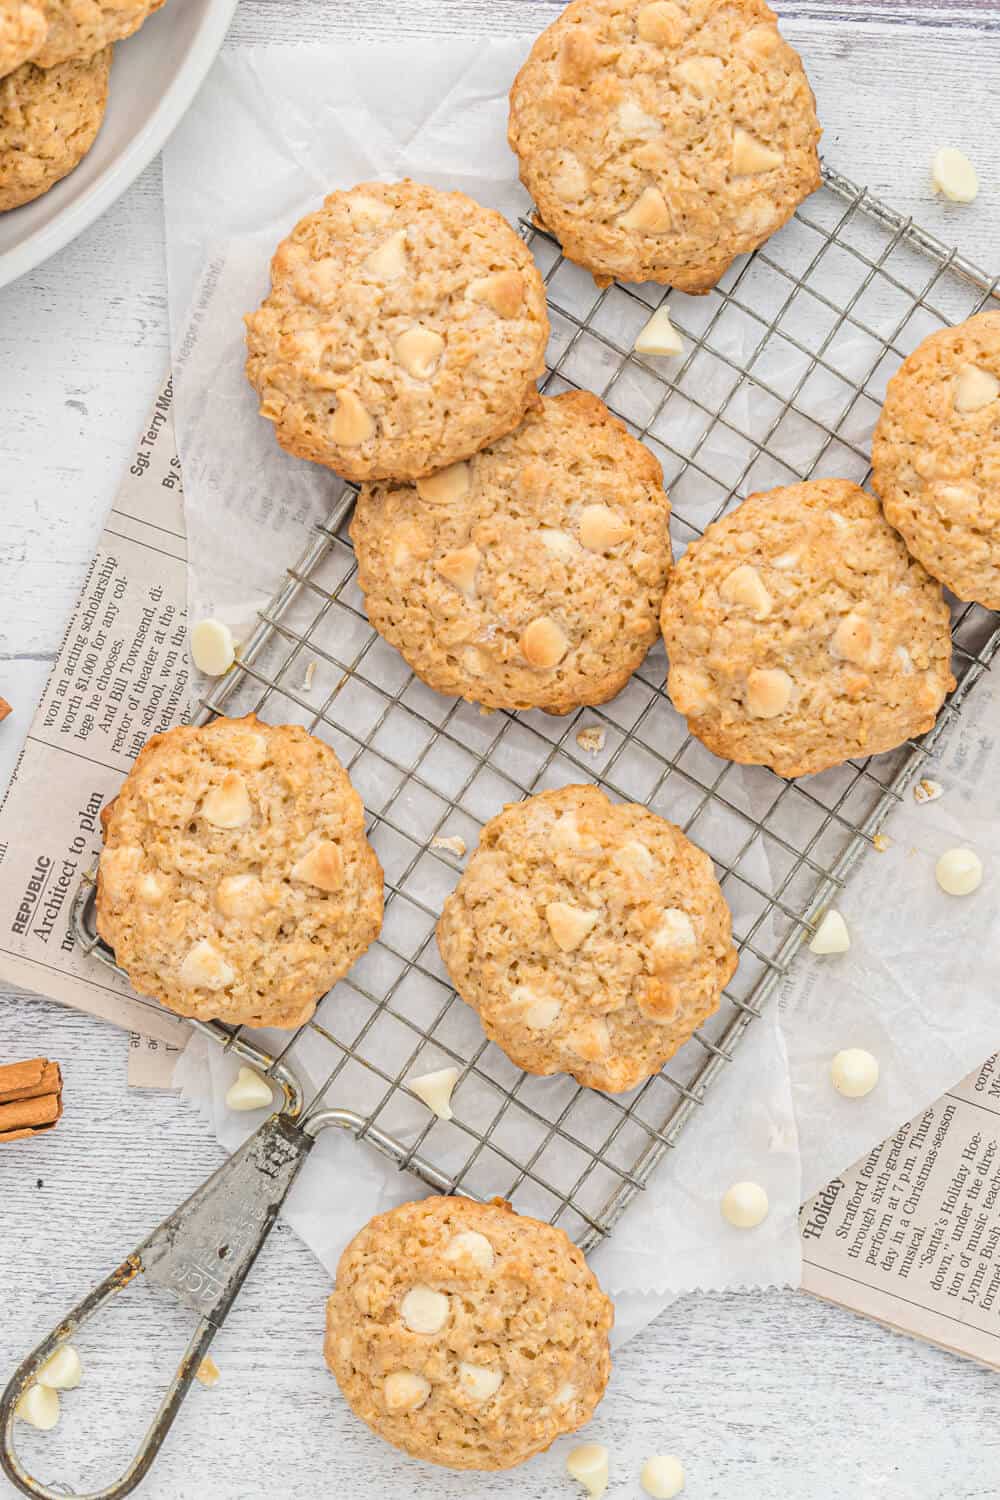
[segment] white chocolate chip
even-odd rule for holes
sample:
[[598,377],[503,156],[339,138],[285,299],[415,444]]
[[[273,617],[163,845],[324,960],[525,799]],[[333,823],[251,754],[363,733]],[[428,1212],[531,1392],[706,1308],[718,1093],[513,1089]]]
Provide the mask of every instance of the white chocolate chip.
[[426,1402],[431,1392],[430,1382],[422,1375],[409,1371],[397,1371],[388,1375],[384,1382],[383,1391],[387,1409],[392,1412],[416,1410]]
[[468,462],[460,461],[432,474],[416,480],[416,487],[419,497],[426,502],[434,504],[451,503],[463,498],[468,492],[470,487],[470,474]]
[[60,1403],[57,1391],[33,1383],[19,1398],[15,1406],[15,1417],[40,1430],[50,1430],[55,1427],[60,1415]]
[[493,1268],[495,1261],[495,1254],[492,1246],[487,1237],[478,1231],[468,1230],[459,1232],[452,1237],[443,1253],[443,1259],[450,1261],[470,1260],[478,1270],[487,1271]]
[[566,1458],[566,1469],[569,1476],[582,1484],[591,1500],[599,1500],[606,1493],[609,1475],[608,1450],[603,1444],[588,1443],[575,1447]]
[[196,623],[192,629],[190,637],[191,656],[196,668],[207,676],[220,676],[227,672],[235,661],[235,646],[230,628],[223,622],[213,618],[206,618]]
[[622,228],[646,234],[657,234],[666,232],[672,225],[672,219],[665,200],[660,190],[653,186],[647,186],[629,210],[618,218],[617,223]]
[[790,701],[793,685],[792,677],[781,669],[755,669],[748,674],[746,700],[748,710],[753,717],[772,718],[782,713]]
[[246,918],[256,916],[270,904],[258,877],[251,874],[244,874],[235,876],[225,877],[220,881],[215,893],[215,906],[225,917]]
[[721,1201],[721,1210],[724,1217],[729,1223],[738,1228],[753,1228],[762,1223],[767,1216],[769,1209],[768,1195],[761,1185],[751,1181],[742,1181],[734,1184],[727,1190]]
[[953,400],[954,410],[963,413],[969,413],[977,411],[994,402],[1000,394],[1000,380],[991,372],[974,365],[965,365],[959,372],[955,381]]
[[518,271],[504,270],[474,281],[467,287],[467,294],[472,300],[487,305],[503,319],[513,318],[523,307],[525,291],[524,279]]
[[611,1037],[606,1020],[602,1017],[593,1017],[575,1027],[566,1038],[568,1044],[577,1056],[589,1061],[595,1061],[606,1056],[610,1049]]
[[473,1400],[483,1402],[495,1395],[503,1380],[502,1372],[497,1370],[460,1360],[458,1367],[459,1383],[462,1391]]
[[512,999],[521,1012],[520,1018],[530,1029],[537,1030],[549,1029],[559,1017],[562,1009],[561,1001],[553,997],[539,996],[529,986],[516,986],[512,993]]
[[410,1331],[423,1335],[432,1335],[440,1332],[447,1322],[449,1314],[449,1301],[447,1296],[423,1284],[417,1284],[403,1298],[400,1305],[400,1313],[403,1321]]
[[739,44],[743,50],[747,51],[756,56],[767,56],[779,46],[781,41],[780,34],[775,26],[762,24],[752,28],[745,33]]
[[911,655],[905,646],[899,644],[895,649],[895,653],[905,674],[910,675],[914,672],[914,667]]
[[383,200],[358,192],[349,194],[345,201],[351,215],[352,222],[356,222],[360,228],[371,228],[382,224],[392,217],[394,208]]
[[740,127],[735,127],[733,133],[732,156],[732,169],[735,176],[744,176],[769,171],[781,165],[784,160],[783,154],[757,139]]
[[629,525],[617,511],[602,503],[586,505],[581,512],[579,530],[581,543],[585,549],[596,552],[603,552],[617,546],[629,533]]
[[429,379],[438,366],[445,347],[445,341],[438,333],[418,325],[404,331],[395,342],[395,354],[400,365],[414,378],[422,381]]
[[244,826],[251,820],[252,808],[246,783],[238,772],[228,771],[221,783],[211,788],[204,797],[200,811],[205,820],[213,826],[225,830],[230,830]]
[[684,17],[678,6],[669,0],[654,0],[651,4],[644,5],[639,11],[636,19],[637,31],[641,40],[660,46],[675,45],[683,38],[685,26]]
[[916,783],[913,790],[914,799],[918,804],[922,804],[937,800],[943,795],[944,788],[941,783],[929,778],[923,778]]
[[271,1085],[251,1067],[241,1066],[237,1078],[226,1092],[225,1101],[227,1108],[235,1112],[247,1112],[265,1108],[269,1109],[273,1108],[273,1095]]
[[567,1381],[563,1383],[553,1397],[553,1404],[560,1408],[568,1405],[576,1399],[577,1392],[576,1387],[572,1382]]
[[667,686],[668,695],[677,711],[685,716],[697,717],[708,709],[713,701],[710,681],[704,673],[697,669],[684,666],[670,667]]
[[614,856],[614,863],[618,866],[642,876],[647,876],[651,874],[655,867],[656,862],[650,850],[640,840],[628,840]]
[[222,1375],[212,1356],[206,1355],[200,1363],[195,1373],[195,1378],[206,1388],[213,1388],[219,1381]]
[[836,657],[860,666],[867,665],[871,656],[873,641],[873,633],[870,623],[861,616],[852,612],[844,616],[839,622],[831,639],[830,646],[831,653]]
[[686,949],[694,947],[696,943],[696,934],[690,918],[683,909],[672,907],[664,910],[657,926],[651,936],[651,942],[655,947],[671,949]]
[[540,540],[547,551],[552,555],[563,559],[567,559],[577,556],[580,552],[580,547],[576,540],[566,531],[553,528],[540,528],[538,534]]
[[138,880],[136,887],[137,898],[146,905],[155,906],[160,904],[166,895],[166,886],[155,874],[147,873]]
[[290,878],[307,883],[329,893],[341,888],[343,881],[344,861],[340,848],[331,841],[321,841],[306,851],[290,869]]
[[830,1071],[833,1084],[838,1093],[849,1098],[858,1098],[866,1096],[876,1087],[879,1077],[879,1064],[873,1054],[862,1048],[850,1048],[838,1052],[832,1059]]
[[552,187],[557,196],[564,202],[577,201],[586,193],[588,185],[588,174],[578,158],[568,151],[563,151],[560,156],[552,174]]
[[223,989],[234,980],[235,972],[218,951],[207,939],[202,939],[193,945],[182,962],[179,973],[180,982],[186,986],[203,988],[213,991]]
[[799,553],[796,551],[788,551],[773,559],[772,566],[779,571],[788,571],[796,567],[799,561]]
[[557,901],[548,904],[545,909],[546,920],[553,938],[562,952],[575,951],[581,944],[599,920],[599,913],[581,908],[562,901]]
[[430,848],[438,850],[442,850],[453,854],[459,859],[465,856],[467,846],[464,839],[458,835],[447,836],[443,835],[435,835],[431,841]]
[[831,907],[825,913],[809,944],[810,951],[818,955],[827,955],[847,952],[850,947],[850,937],[844,918],[836,909]]
[[435,1114],[443,1120],[450,1120],[454,1118],[450,1103],[452,1093],[458,1077],[458,1068],[449,1067],[407,1080],[407,1085],[416,1096]]
[[472,543],[443,555],[434,565],[435,571],[468,597],[475,596],[475,578],[482,556],[480,549]]
[[980,886],[983,876],[982,862],[972,849],[961,847],[948,850],[940,856],[935,867],[935,875],[940,888],[948,894],[959,896],[969,895]]
[[376,429],[376,423],[355,392],[345,388],[336,393],[337,405],[330,426],[330,433],[333,441],[339,445],[348,447],[360,445],[372,437]]
[[646,1460],[641,1471],[640,1482],[644,1491],[654,1500],[673,1500],[684,1490],[685,1478],[683,1466],[677,1458],[671,1455],[656,1455]]
[[603,726],[597,725],[590,725],[579,728],[576,735],[576,742],[581,749],[588,753],[597,754],[604,748],[606,740],[606,732]]
[[726,603],[746,606],[757,621],[762,620],[768,617],[772,611],[773,601],[756,568],[745,562],[728,574],[719,587],[719,595]]
[[616,114],[618,128],[627,139],[650,139],[662,133],[662,126],[660,122],[648,115],[632,97],[626,97],[618,106]]
[[[465,647],[462,653],[462,660],[464,668],[469,675],[479,677],[485,674],[488,664],[488,659],[483,652],[474,647]],[[489,716],[495,711],[491,708],[480,707],[480,713],[484,716]]]
[[675,75],[702,97],[711,97],[717,92],[724,68],[723,60],[710,56],[700,56],[689,58],[679,63],[674,70]]
[[681,356],[684,351],[683,340],[671,322],[669,307],[664,303],[655,311],[636,337],[633,347],[636,354],[662,356]]
[[394,279],[405,272],[408,264],[406,252],[406,230],[402,229],[393,233],[378,247],[368,255],[364,262],[364,270],[369,274],[383,280]]
[[431,556],[434,549],[433,544],[421,527],[413,522],[407,522],[402,524],[393,536],[390,555],[392,564],[395,569],[406,568],[413,560],[422,561]]
[[530,666],[542,669],[550,669],[558,665],[569,649],[569,640],[558,624],[548,616],[542,616],[535,619],[526,627],[519,640],[519,649]]
[[977,196],[979,188],[977,173],[970,160],[958,148],[942,147],[935,154],[932,161],[932,180],[934,188],[951,201],[966,204],[973,202]]
[[40,1369],[36,1377],[39,1385],[54,1390],[69,1390],[79,1387],[82,1374],[81,1360],[75,1347],[69,1344],[62,1344]]

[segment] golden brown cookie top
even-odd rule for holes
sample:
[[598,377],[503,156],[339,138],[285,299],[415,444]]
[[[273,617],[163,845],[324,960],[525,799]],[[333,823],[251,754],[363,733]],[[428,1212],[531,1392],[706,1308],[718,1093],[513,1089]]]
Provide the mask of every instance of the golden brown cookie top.
[[147,18],[164,4],[166,0],[34,0],[45,16],[46,30],[39,46],[30,56],[38,66],[47,69],[73,59],[87,59],[108,45],[128,37],[138,30]]
[[22,3],[18,0],[0,0],[0,79],[32,58],[44,41],[48,28],[48,24],[44,12],[38,5],[31,3]]
[[74,169],[90,148],[100,128],[105,112],[113,48],[109,47],[95,56],[43,69],[29,61],[0,79],[0,213],[36,199]]
[[483,1204],[460,1198],[435,1197],[402,1206],[372,1219],[343,1252],[327,1310],[326,1359],[354,1413],[384,1439],[418,1458],[457,1469],[512,1468],[588,1421],[603,1393],[610,1370],[608,1338],[614,1312],[581,1253],[559,1228],[515,1213],[503,1202]]
[[949,614],[939,586],[909,553],[873,498],[849,481],[819,479],[751,496],[692,543],[673,571],[663,604],[662,624],[669,662],[668,693],[692,732],[717,754],[739,762],[769,765],[780,775],[792,777],[816,772],[854,757],[885,751],[929,729],[952,686]]
[[691,293],[711,288],[735,256],[754,249],[789,218],[799,203],[820,184],[814,99],[797,52],[782,39],[765,0],[574,0],[537,40],[511,91],[509,139],[543,223],[558,237],[566,254],[604,279],[666,282]]

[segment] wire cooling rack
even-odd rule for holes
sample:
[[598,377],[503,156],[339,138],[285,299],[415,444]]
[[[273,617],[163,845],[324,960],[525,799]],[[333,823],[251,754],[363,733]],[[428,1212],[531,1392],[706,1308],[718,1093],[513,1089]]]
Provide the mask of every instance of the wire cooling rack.
[[[438,696],[423,685],[367,624],[346,529],[355,492],[347,485],[268,608],[235,669],[202,704],[199,719],[254,710],[272,722],[299,722],[334,746],[366,802],[372,842],[386,873],[386,916],[379,940],[294,1035],[201,1024],[200,1029],[283,1080],[304,1122],[340,1124],[439,1190],[508,1198],[521,1210],[558,1223],[587,1251],[601,1241],[683,1131],[831,900],[1000,646],[996,617],[973,605],[956,610],[953,627],[958,685],[930,734],[895,751],[796,782],[718,759],[691,737],[664,693],[665,657],[657,647],[615,701],[562,718],[530,713],[490,713]],[[829,168],[824,186],[765,248],[734,266],[716,289],[701,299],[618,283],[601,292],[542,229],[524,219],[521,230],[546,280],[552,329],[544,391],[594,389],[660,457],[671,498],[675,552],[750,492],[819,475],[868,481],[870,436],[889,376],[926,333],[995,303],[997,281]],[[482,824],[504,805],[545,788],[595,780],[614,798],[642,802],[676,823],[710,854],[733,914],[740,964],[718,1012],[661,1072],[627,1095],[609,1096],[582,1088],[565,1076],[543,1079],[522,1073],[483,1035],[476,1016],[450,989],[433,937],[436,919],[465,862],[433,840],[458,835],[472,851]],[[641,359],[631,353],[634,336],[666,294],[686,350],[679,360]],[[407,1079],[446,1065],[459,1068],[450,1123],[429,1115],[408,1088]],[[108,964],[114,957],[95,937],[92,897],[79,903],[81,940]],[[600,751],[584,750],[577,734],[599,729]]]

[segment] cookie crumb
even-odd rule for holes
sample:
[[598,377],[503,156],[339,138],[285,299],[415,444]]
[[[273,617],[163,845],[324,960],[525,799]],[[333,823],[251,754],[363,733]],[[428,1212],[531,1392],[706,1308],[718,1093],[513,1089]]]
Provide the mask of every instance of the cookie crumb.
[[459,859],[465,856],[467,847],[463,837],[456,835],[449,836],[441,835],[435,835],[431,841],[430,848],[444,850],[453,854]]
[[200,1363],[195,1373],[198,1381],[207,1388],[214,1387],[219,1381],[221,1372],[211,1356],[206,1355]]
[[937,800],[943,795],[944,788],[938,781],[929,778],[925,778],[918,781],[913,788],[914,799],[918,804],[922,804]]
[[302,682],[300,686],[300,690],[307,693],[311,690],[317,665],[317,661],[313,658],[307,664]]
[[890,846],[890,841],[885,834],[878,832],[873,837],[873,846],[877,852],[884,853]]
[[576,738],[577,743],[582,750],[596,755],[603,749],[606,741],[606,731],[602,726],[596,725],[583,726],[577,733]]

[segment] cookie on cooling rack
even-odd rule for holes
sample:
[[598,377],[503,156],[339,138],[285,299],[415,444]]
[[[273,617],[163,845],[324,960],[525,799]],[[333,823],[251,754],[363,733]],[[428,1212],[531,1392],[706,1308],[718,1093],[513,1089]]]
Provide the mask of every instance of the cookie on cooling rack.
[[640,805],[614,804],[594,786],[570,786],[511,804],[484,826],[479,844],[453,894],[446,900],[437,929],[438,945],[457,993],[479,1013],[484,1029],[516,1065],[536,1074],[569,1073],[584,1085],[612,1092],[628,1090],[659,1069],[718,1006],[721,993],[736,967],[729,912],[708,857],[671,824]]
[[13,209],[39,197],[77,166],[92,146],[101,126],[106,106],[112,51],[109,47],[86,61],[71,61],[45,70],[29,61],[0,80],[0,212]]
[[757,247],[789,219],[800,202],[821,184],[815,102],[797,53],[780,37],[772,10],[761,0],[575,0],[538,39],[514,83],[510,103],[509,140],[520,161],[521,179],[535,201],[542,223],[557,236],[567,257],[590,269],[601,283],[616,279],[669,283],[690,294],[710,290],[735,257]]
[[670,565],[669,508],[657,459],[590,393],[569,393],[542,401],[516,430],[471,459],[415,484],[379,483],[362,488],[350,530],[370,621],[432,688],[492,707],[512,709],[539,707],[558,713],[607,700],[622,688],[657,636],[659,610]]
[[37,47],[29,55],[38,66],[48,69],[73,59],[87,59],[113,43],[128,37],[138,30],[147,18],[164,4],[166,0],[36,0],[30,8],[43,12],[45,26]]
[[374,1217],[344,1250],[327,1310],[326,1360],[353,1412],[384,1439],[412,1456],[455,1469],[497,1470],[514,1467],[586,1423],[603,1395],[610,1371],[609,1336],[614,1311],[579,1251],[560,1228],[517,1214],[500,1200],[486,1205],[460,1198],[431,1197]]
[[19,3],[15,0],[0,0],[0,77],[4,76],[31,59],[41,46],[48,30],[48,25],[44,12],[38,5],[30,3]]
[[873,483],[882,500],[887,519],[900,532],[913,555],[961,600],[974,601],[994,610],[1000,609],[1000,312],[987,312],[929,336],[904,362],[891,381],[873,439]]
[[333,751],[298,725],[269,726],[252,715],[242,719],[218,719],[206,727],[180,726],[148,741],[116,798],[103,813],[105,844],[101,855],[97,896],[97,926],[137,991],[188,1017],[292,1028],[311,1017],[317,1001],[345,973],[379,933],[383,905],[381,868],[365,837],[362,803]]
[[668,693],[692,732],[716,754],[741,763],[764,764],[786,778],[818,772],[854,757],[884,752],[930,729],[945,697],[953,686],[949,613],[940,589],[887,523],[876,500],[849,481],[819,479],[751,496],[692,543],[674,570],[663,602],[662,625],[669,661]]
[[271,263],[272,289],[259,309],[247,317],[247,376],[259,395],[261,414],[273,422],[278,442],[291,453],[329,466],[349,479],[416,478],[466,458],[513,429],[538,398],[535,383],[542,370],[548,330],[544,285],[528,249],[502,217],[459,192],[443,192],[408,180],[393,184],[365,183],[348,192],[333,192],[318,211],[303,218],[278,248]]

